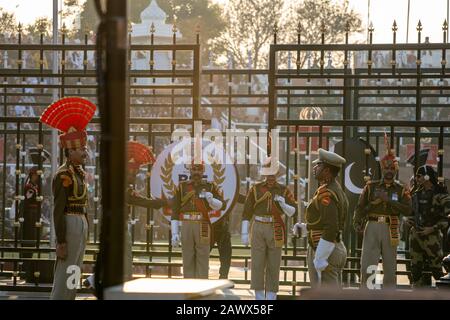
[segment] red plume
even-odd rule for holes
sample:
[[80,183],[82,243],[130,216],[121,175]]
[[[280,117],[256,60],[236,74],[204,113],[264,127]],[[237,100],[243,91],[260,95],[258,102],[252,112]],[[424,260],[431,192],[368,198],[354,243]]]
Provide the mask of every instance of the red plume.
[[384,132],[384,141],[386,152],[385,156],[381,159],[381,165],[383,168],[388,167],[389,167],[392,162],[395,166],[398,171],[398,161],[394,153],[393,149],[391,149],[390,143],[388,138],[386,132]]
[[64,132],[69,132],[69,129],[73,127],[77,131],[83,131],[94,115],[96,110],[96,106],[88,100],[77,97],[67,97],[59,100],[47,107],[41,116],[40,121],[52,127]]
[[142,166],[150,163],[154,163],[156,160],[152,152],[151,151],[150,147],[136,141],[128,141],[128,162],[130,167],[137,169]]
[[384,132],[384,142],[386,153],[386,155],[389,155],[391,152],[390,143],[386,132]]

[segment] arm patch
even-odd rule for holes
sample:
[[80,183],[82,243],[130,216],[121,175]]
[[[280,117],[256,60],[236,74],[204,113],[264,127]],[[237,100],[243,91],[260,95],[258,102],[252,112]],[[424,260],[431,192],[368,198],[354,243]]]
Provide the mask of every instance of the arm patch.
[[65,187],[69,187],[73,182],[71,177],[64,174],[62,174],[61,173],[60,178],[62,181],[63,186]]
[[331,202],[331,197],[329,196],[324,196],[321,200],[321,204],[325,206],[329,206]]

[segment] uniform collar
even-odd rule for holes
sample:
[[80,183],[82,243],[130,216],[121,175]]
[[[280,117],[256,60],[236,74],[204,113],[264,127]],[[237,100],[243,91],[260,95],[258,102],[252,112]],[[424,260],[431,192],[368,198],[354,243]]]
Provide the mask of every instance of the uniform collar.
[[189,180],[189,182],[188,183],[193,185],[194,186],[203,186],[207,185],[207,181],[203,179],[199,182],[201,183],[195,184],[193,180]]
[[272,186],[269,186],[267,181],[265,181],[267,180],[263,181],[262,185],[267,187],[276,188],[281,188],[281,186],[276,180]]
[[329,186],[334,184],[335,182],[336,184],[336,179],[334,178],[321,184],[319,185],[322,186]]
[[387,183],[383,180],[385,179],[381,179],[379,185],[385,185],[386,187],[390,187],[394,186],[395,182],[395,181],[394,179],[391,183]]

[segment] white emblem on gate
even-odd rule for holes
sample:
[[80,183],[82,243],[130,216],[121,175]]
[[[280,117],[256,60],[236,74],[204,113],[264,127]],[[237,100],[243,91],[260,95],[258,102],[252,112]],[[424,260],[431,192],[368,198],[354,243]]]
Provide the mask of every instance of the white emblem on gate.
[[[186,150],[184,144],[189,144],[190,140],[181,140],[171,144],[162,151],[158,156],[152,168],[151,183],[152,196],[156,198],[170,199],[174,197],[176,189],[180,181],[184,181],[189,179],[190,171],[185,165],[191,161],[180,159],[185,157],[181,151]],[[218,152],[225,152],[221,149],[208,147],[212,141],[203,140],[202,147],[202,156],[205,163],[205,179],[209,182],[214,182],[222,192],[226,207],[223,211],[211,211],[209,215],[211,223],[215,223],[224,215],[232,210],[239,193],[239,184],[236,166],[233,163],[228,154],[225,153],[226,161],[219,160]],[[171,220],[171,212],[170,208],[164,208],[162,213],[167,220]],[[173,152],[175,146],[178,151]]]

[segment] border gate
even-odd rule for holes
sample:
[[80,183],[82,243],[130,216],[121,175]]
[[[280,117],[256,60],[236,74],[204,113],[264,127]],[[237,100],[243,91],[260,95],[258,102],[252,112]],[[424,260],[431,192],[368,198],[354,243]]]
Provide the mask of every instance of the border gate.
[[[332,147],[341,142],[344,156],[351,159],[347,144],[347,138],[360,138],[372,145],[364,153],[366,172],[370,156],[382,150],[382,136],[386,130],[402,166],[399,179],[405,181],[411,174],[405,166],[407,144],[417,153],[423,145],[435,145],[436,162],[441,180],[448,175],[448,162],[444,155],[448,147],[450,119],[441,120],[447,111],[450,92],[447,58],[450,45],[445,42],[447,29],[444,24],[444,42],[439,44],[421,43],[420,29],[417,44],[397,44],[393,27],[393,44],[348,44],[348,31],[345,44],[324,44],[324,28],[321,44],[276,44],[276,33],[270,49],[270,65],[269,70],[201,68],[199,37],[196,44],[177,44],[175,28],[172,44],[155,44],[152,30],[147,45],[129,43],[129,56],[140,54],[148,57],[148,67],[138,70],[129,59],[129,137],[153,146],[156,155],[168,144],[172,130],[182,125],[192,131],[194,120],[202,120],[206,127],[214,116],[223,122],[224,128],[253,128],[264,127],[281,129],[280,155],[284,170],[283,182],[292,187],[303,212],[305,203],[315,186],[310,179],[311,163],[318,147]],[[0,118],[2,145],[0,267],[0,290],[35,291],[50,291],[50,286],[42,281],[43,271],[37,266],[32,283],[24,283],[23,261],[39,264],[53,260],[48,230],[50,221],[51,195],[49,187],[51,172],[49,164],[40,163],[42,190],[41,220],[35,225],[37,233],[34,247],[21,247],[21,232],[23,224],[19,208],[27,170],[30,166],[26,151],[32,147],[49,149],[52,132],[38,122],[39,113],[57,97],[80,96],[96,101],[95,47],[85,35],[84,44],[68,43],[63,28],[59,45],[46,44],[42,35],[39,44],[23,43],[20,29],[16,43],[0,44],[2,82],[0,86],[2,119]],[[171,248],[169,227],[156,211],[133,209],[131,221],[135,275],[178,277],[181,264],[181,251]],[[101,218],[99,171],[99,121],[95,118],[88,128],[92,153],[88,171],[90,179],[90,239],[85,258],[86,273],[90,273],[98,251],[99,229]],[[308,286],[304,239],[285,242],[279,284],[292,295],[296,295],[300,286]],[[351,230],[349,213],[344,241],[349,249],[348,264],[344,271],[346,286],[358,286],[359,245],[357,237]],[[238,270],[229,278],[238,284],[249,284],[250,251],[235,243],[232,268]],[[241,190],[246,191],[255,179],[255,167],[248,163],[239,167]],[[155,68],[155,52],[169,52],[171,68],[163,70]],[[408,276],[407,245],[400,253],[398,276]],[[150,176],[139,179],[140,187],[150,197]],[[431,55],[440,57],[438,66],[424,64],[424,57]],[[246,121],[242,111],[253,109],[260,115]],[[238,223],[241,208],[237,205],[230,221]],[[301,67],[301,59],[312,61],[313,67]],[[414,60],[412,65],[403,63],[403,53]],[[214,249],[210,258],[216,262],[219,256]],[[23,258],[23,253],[33,253],[32,258]],[[341,181],[345,187],[346,181],[342,174]]]

